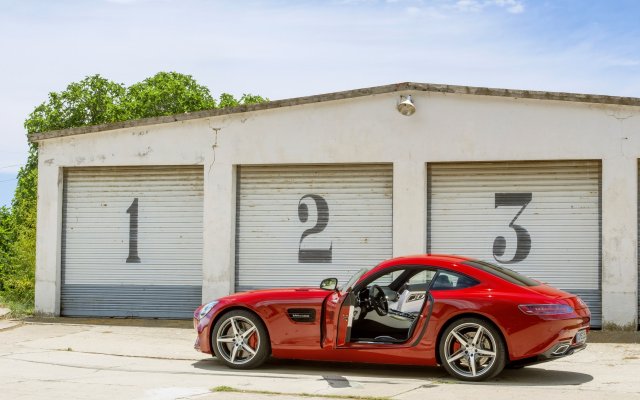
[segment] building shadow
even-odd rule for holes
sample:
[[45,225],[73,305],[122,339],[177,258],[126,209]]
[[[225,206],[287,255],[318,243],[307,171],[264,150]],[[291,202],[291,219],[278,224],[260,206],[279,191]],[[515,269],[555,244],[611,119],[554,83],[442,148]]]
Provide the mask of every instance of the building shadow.
[[150,327],[157,328],[176,328],[193,330],[193,321],[182,319],[165,319],[143,318],[115,317],[36,317],[23,318],[24,322],[37,323],[57,324],[88,325],[115,326]]

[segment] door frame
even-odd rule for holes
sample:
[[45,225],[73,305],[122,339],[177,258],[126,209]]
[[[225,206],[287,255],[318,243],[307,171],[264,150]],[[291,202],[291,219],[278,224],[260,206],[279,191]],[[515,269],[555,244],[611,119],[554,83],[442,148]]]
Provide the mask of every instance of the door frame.
[[[431,288],[439,275],[442,268],[420,264],[408,264],[406,265],[400,265],[385,269],[378,272],[355,284],[349,292],[344,294],[335,313],[335,318],[333,325],[336,331],[334,345],[336,349],[394,349],[414,347],[419,344],[425,333],[432,313],[434,303],[434,299],[431,293]],[[401,270],[406,270],[411,268],[435,271],[434,276],[429,285],[425,293],[425,299],[418,317],[414,322],[413,333],[406,341],[399,343],[394,343],[350,342],[350,336],[353,320],[353,309],[349,309],[346,313],[345,308],[351,308],[354,304],[347,304],[354,296],[355,291],[360,289],[364,286],[378,278],[389,273]],[[346,329],[344,328],[345,320],[345,316],[347,325]]]

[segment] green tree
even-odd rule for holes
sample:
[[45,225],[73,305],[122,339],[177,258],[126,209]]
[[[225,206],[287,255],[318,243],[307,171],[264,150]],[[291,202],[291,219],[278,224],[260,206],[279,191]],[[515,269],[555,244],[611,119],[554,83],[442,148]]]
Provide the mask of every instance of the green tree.
[[3,206],[0,209],[0,257],[7,254],[9,245],[13,240],[12,234],[13,230],[11,226],[11,221],[12,221],[10,208]]
[[[232,107],[263,102],[269,100],[257,95],[245,94],[238,100],[228,93],[222,93],[218,106],[208,88],[197,83],[191,76],[173,72],[161,72],[129,87],[109,80],[98,75],[89,76],[78,82],[69,84],[64,91],[49,93],[47,101],[37,106],[24,123],[27,134],[141,118],[169,115],[215,108]],[[37,197],[37,173],[38,155],[36,146],[32,144],[26,164],[18,172],[18,182],[10,210],[0,207],[0,298],[12,305],[24,309],[33,306],[35,266],[35,240]]]
[[126,94],[126,87],[122,84],[116,83],[97,75],[87,77],[79,82],[69,84],[64,91],[49,93],[48,100],[36,107],[26,120],[24,124],[28,134],[88,125],[94,125],[118,121],[127,119],[127,115],[123,106]]
[[189,75],[185,75],[174,72],[161,72],[153,76],[133,85],[127,89],[123,111],[127,112],[127,119],[134,119],[177,114],[215,108],[216,104],[207,87],[200,85]]
[[27,163],[19,170],[17,187],[13,198],[9,218],[10,240],[7,244],[7,250],[4,262],[2,282],[3,298],[13,305],[21,305],[28,310],[33,302],[35,267],[36,230],[37,186],[37,149],[31,146]]
[[219,108],[226,108],[235,107],[243,105],[257,104],[264,102],[269,100],[257,95],[247,94],[243,94],[239,101],[233,95],[226,93],[221,93],[219,101]]
[[8,258],[10,244],[14,242],[13,234],[14,230],[12,225],[11,210],[3,205],[0,209],[0,292],[4,289],[4,283],[2,278],[9,272],[5,270],[9,267]]

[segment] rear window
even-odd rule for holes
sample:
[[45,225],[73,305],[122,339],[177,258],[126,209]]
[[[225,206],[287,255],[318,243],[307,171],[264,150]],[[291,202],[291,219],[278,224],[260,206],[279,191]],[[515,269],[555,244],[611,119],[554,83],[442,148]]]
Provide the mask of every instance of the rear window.
[[520,286],[538,286],[540,283],[532,279],[507,268],[502,267],[487,262],[477,260],[467,261],[461,263],[482,270],[507,281]]

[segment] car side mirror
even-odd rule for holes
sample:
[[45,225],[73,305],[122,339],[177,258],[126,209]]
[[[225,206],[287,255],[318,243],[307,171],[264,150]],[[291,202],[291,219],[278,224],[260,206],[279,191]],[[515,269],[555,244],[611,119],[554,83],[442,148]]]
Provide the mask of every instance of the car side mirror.
[[338,282],[338,278],[326,278],[321,282],[320,287],[321,289],[328,290],[332,290],[330,291],[336,290]]

